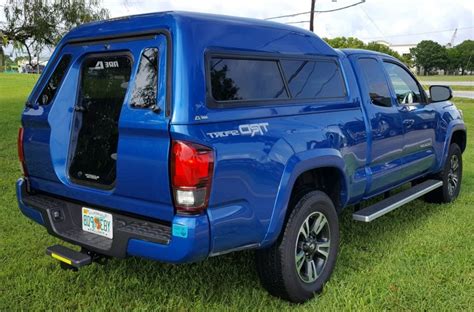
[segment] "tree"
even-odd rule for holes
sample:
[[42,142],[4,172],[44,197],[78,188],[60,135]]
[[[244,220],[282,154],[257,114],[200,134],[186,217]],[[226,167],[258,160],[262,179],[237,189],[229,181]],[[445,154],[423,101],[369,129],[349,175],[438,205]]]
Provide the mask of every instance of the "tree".
[[3,48],[0,44],[0,71],[2,71],[4,66],[5,57],[3,49]]
[[456,74],[461,66],[462,62],[461,55],[459,50],[455,48],[449,48],[451,49],[447,49],[447,60],[446,64],[445,73],[450,74]]
[[411,54],[413,55],[414,62],[418,69],[423,68],[424,70],[424,75],[426,75],[430,72],[435,69],[445,69],[447,65],[448,58],[447,49],[436,42],[429,40],[423,40],[414,48],[409,49]]
[[334,48],[339,48],[337,49],[344,48],[353,48],[362,49],[366,48],[364,42],[356,38],[352,37],[347,37],[349,38],[343,37],[338,37],[331,39],[327,38],[323,38],[328,44]]
[[387,54],[393,56],[397,58],[401,61],[407,63],[409,60],[409,58],[405,58],[395,51],[391,49],[386,45],[375,42],[371,42],[367,44],[360,40],[356,38],[352,37],[338,37],[331,39],[323,38],[328,44],[334,48],[345,48],[364,49],[376,51]]
[[403,60],[402,59],[401,55],[397,52],[391,49],[386,45],[375,42],[369,42],[366,47],[366,49],[376,51],[387,54],[399,59],[399,60]]
[[72,28],[80,24],[101,19],[108,18],[109,14],[108,10],[100,8],[101,0],[7,0],[4,10],[6,22],[0,23],[0,35],[4,38],[17,49],[27,53],[30,65],[32,65],[32,57],[34,54],[38,55],[45,46],[51,47],[55,46],[64,35]]
[[460,44],[456,46],[452,49],[450,50],[456,50],[458,54],[459,60],[458,68],[461,68],[461,74],[464,75],[466,70],[470,71],[474,71],[474,41],[472,40],[465,40]]

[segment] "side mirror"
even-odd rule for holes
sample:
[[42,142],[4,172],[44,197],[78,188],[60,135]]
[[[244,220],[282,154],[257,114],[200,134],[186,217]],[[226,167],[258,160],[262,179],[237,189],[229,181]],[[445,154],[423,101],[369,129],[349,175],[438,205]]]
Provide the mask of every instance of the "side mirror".
[[451,88],[448,86],[436,85],[432,85],[434,86],[430,86],[429,90],[431,101],[432,102],[437,102],[446,101],[452,98],[453,97]]

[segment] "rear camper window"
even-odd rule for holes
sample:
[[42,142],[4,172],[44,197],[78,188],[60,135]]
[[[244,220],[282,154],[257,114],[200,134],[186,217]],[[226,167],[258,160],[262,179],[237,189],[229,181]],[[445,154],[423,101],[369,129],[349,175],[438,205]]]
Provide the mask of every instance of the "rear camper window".
[[131,100],[131,104],[133,107],[148,108],[155,106],[157,102],[158,68],[158,48],[146,48],[143,52],[141,57],[138,70],[135,78],[133,91]]
[[220,58],[216,57],[211,59],[210,68],[212,95],[216,101],[242,101],[255,100],[286,99],[289,97],[276,60],[260,60]]
[[338,66],[335,62],[325,61],[291,60],[282,60],[282,65],[292,97],[296,99],[311,99],[332,98],[345,97],[345,90],[343,78]]
[[130,79],[132,62],[130,57],[126,55],[110,55],[106,56],[91,56],[85,59],[82,64],[79,97],[75,108],[74,133],[75,148],[72,152],[72,159],[69,169],[70,177],[77,182],[103,185],[107,187],[115,183],[118,136],[118,122]]
[[43,90],[39,98],[38,103],[40,105],[46,105],[50,104],[58,89],[68,68],[69,64],[71,60],[71,55],[67,54],[62,57],[44,89]]

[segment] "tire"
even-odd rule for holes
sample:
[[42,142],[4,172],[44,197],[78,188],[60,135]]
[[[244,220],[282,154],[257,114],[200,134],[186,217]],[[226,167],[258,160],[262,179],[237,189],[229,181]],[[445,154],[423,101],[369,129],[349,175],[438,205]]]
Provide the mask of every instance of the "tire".
[[[339,221],[333,202],[326,194],[320,191],[311,191],[305,195],[297,202],[292,211],[283,229],[283,234],[271,247],[256,251],[256,259],[257,271],[262,285],[271,295],[296,303],[302,303],[314,297],[315,293],[319,293],[330,277],[335,265],[339,246]],[[298,263],[301,269],[296,268]]]
[[448,156],[444,167],[442,171],[435,177],[443,181],[443,186],[429,193],[425,197],[425,201],[432,203],[448,203],[453,201],[457,198],[459,194],[461,189],[462,175],[462,153],[460,147],[455,143],[450,145]]

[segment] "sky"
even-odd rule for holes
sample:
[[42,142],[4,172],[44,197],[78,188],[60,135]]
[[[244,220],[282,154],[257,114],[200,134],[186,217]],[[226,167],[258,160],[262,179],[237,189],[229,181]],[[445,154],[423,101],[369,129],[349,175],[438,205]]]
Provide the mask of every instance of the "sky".
[[[443,44],[450,42],[454,29],[459,28],[454,43],[459,43],[466,39],[474,39],[474,1],[470,0],[366,0],[363,4],[339,11],[330,13],[320,13],[315,16],[315,33],[322,37],[352,36],[360,38],[364,41],[383,40],[393,43],[416,43],[425,39],[435,40]],[[262,19],[277,16],[309,11],[311,0],[239,0],[235,1],[205,0],[104,0],[103,5],[109,9],[113,17],[156,11],[173,10],[181,10],[212,13],[249,17]],[[316,0],[316,10],[328,10],[342,7],[359,2],[361,0]],[[309,14],[288,18],[284,18],[273,20],[283,23],[305,21],[309,20]],[[305,28],[310,27],[308,22],[293,25]],[[445,31],[441,32],[418,35],[413,34],[433,32],[435,31]]]
[[[315,18],[315,33],[321,37],[356,37],[366,42],[378,40],[383,40],[393,44],[415,44],[422,40],[434,40],[444,45],[450,42],[455,29],[459,28],[453,42],[456,45],[467,39],[474,39],[474,0],[366,0],[362,4],[339,11],[327,13],[316,13]],[[115,17],[152,12],[172,10],[179,10],[212,13],[247,17],[263,19],[283,15],[310,11],[310,0],[198,0],[103,0],[103,6],[109,9],[111,17]],[[316,0],[316,11],[331,10],[360,2],[362,0]],[[281,23],[305,22],[292,24],[298,27],[309,28],[309,14],[284,18],[273,20]],[[7,0],[0,0],[1,9]],[[4,17],[0,13],[0,22]]]

